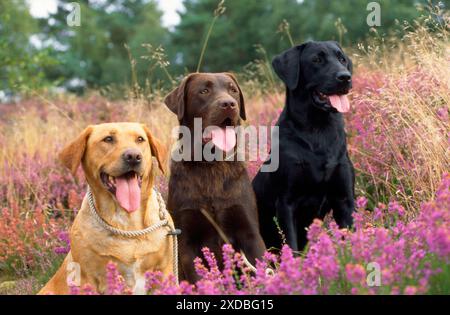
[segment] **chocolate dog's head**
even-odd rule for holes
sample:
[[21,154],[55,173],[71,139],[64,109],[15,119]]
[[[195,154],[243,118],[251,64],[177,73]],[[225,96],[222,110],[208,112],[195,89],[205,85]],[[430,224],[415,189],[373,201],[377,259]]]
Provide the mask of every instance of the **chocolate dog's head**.
[[352,63],[348,56],[345,54],[337,42],[331,41],[323,42],[310,42],[294,47],[275,57],[272,64],[274,69],[277,74],[284,82],[289,90],[306,92],[311,103],[316,107],[322,110],[330,112],[345,112],[349,110],[349,104],[346,95],[352,87]]
[[165,99],[165,103],[178,117],[180,124],[190,127],[193,126],[193,118],[202,118],[203,127],[214,126],[222,127],[231,126],[236,126],[240,123],[240,119],[246,120],[243,95],[235,77],[231,74],[227,73],[195,73],[187,76],[178,87],[171,92]]
[[235,137],[234,131],[226,130],[226,127],[234,127],[240,125],[241,119],[246,120],[244,97],[235,77],[231,74],[227,73],[194,73],[186,77],[179,86],[170,93],[165,99],[165,103],[171,111],[177,114],[180,124],[188,127],[192,130],[194,126],[194,118],[202,118],[202,129],[209,127],[216,130],[203,135],[203,144],[212,141],[217,146],[227,149],[231,147],[226,144],[230,137]]

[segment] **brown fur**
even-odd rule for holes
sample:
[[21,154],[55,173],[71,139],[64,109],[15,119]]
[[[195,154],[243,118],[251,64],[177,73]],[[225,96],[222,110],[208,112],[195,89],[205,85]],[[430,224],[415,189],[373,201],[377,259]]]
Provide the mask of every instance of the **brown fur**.
[[[156,157],[160,169],[164,171],[165,148],[152,136],[147,127],[136,123],[112,123],[87,127],[76,139],[63,149],[60,155],[61,162],[74,173],[81,163],[87,180],[92,191],[99,215],[110,225],[123,230],[139,230],[159,222],[159,206],[153,189],[154,171],[152,164],[152,156]],[[161,229],[141,237],[127,238],[113,235],[102,227],[90,213],[86,196],[70,231],[71,249],[60,268],[39,294],[69,294],[68,281],[74,262],[79,265],[81,272],[81,286],[88,283],[94,286],[97,291],[103,293],[106,288],[106,264],[111,261],[117,264],[129,287],[137,290],[137,279],[142,283],[144,273],[149,270],[158,270],[169,276],[173,270],[172,239],[166,236],[167,229]],[[140,150],[143,158],[138,173],[142,176],[141,197],[141,209],[129,214],[119,206],[115,198],[104,186],[100,178],[100,171],[106,172],[112,176],[121,176],[124,168],[121,156],[125,149]],[[115,139],[114,143],[106,143],[102,140],[109,135],[114,135]],[[141,143],[135,140],[140,136],[145,140]],[[169,223],[173,226],[170,216]]]
[[[206,246],[213,251],[221,265],[222,261],[221,249],[224,242],[214,227],[201,212],[201,209],[207,211],[223,232],[236,250],[243,251],[251,263],[255,263],[255,258],[261,258],[265,249],[264,243],[259,233],[257,209],[254,193],[246,170],[245,163],[236,161],[230,162],[183,161],[179,162],[171,162],[171,175],[169,183],[169,195],[168,208],[172,213],[177,226],[182,230],[180,241],[180,263],[181,277],[191,282],[195,282],[198,278],[195,272],[193,264],[194,257],[202,257],[201,249]],[[203,128],[213,125],[220,126],[225,119],[229,118],[233,125],[237,126],[245,117],[245,108],[243,95],[234,76],[226,74],[193,74],[184,79],[181,85],[167,96],[165,102],[170,109],[177,115],[181,125],[187,126],[192,130],[194,117],[203,117]],[[232,110],[225,110],[220,106],[221,102],[236,102]],[[198,92],[205,89],[209,90],[205,95]]]

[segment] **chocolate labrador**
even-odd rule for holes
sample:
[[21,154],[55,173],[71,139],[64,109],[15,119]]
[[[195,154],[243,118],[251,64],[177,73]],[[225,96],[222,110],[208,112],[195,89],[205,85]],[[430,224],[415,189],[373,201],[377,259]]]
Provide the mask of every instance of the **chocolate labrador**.
[[[180,278],[192,283],[198,280],[193,261],[196,257],[202,257],[202,247],[208,247],[214,253],[220,266],[222,265],[221,246],[229,241],[237,251],[243,251],[250,262],[254,264],[256,258],[261,258],[265,250],[265,246],[259,231],[256,202],[244,162],[237,161],[237,159],[208,161],[203,157],[195,160],[193,152],[181,161],[174,161],[172,156],[168,203],[168,208],[173,215],[176,226],[182,230],[180,241]],[[187,150],[186,146],[203,149],[208,146],[223,153],[236,150],[236,134],[232,127],[236,127],[246,118],[243,94],[234,76],[226,73],[195,73],[186,77],[179,86],[166,97],[165,103],[178,117],[180,125],[194,135],[195,119],[202,119],[202,135],[198,140],[194,137],[184,142],[184,146],[179,150]]]
[[314,218],[323,218],[332,208],[334,217],[340,228],[349,228],[352,224],[352,214],[354,210],[354,169],[348,155],[342,113],[349,111],[350,107],[347,95],[352,86],[352,62],[336,42],[309,42],[288,50],[275,57],[272,64],[275,71],[285,84],[287,89],[286,104],[277,124],[279,128],[279,167],[276,172],[270,173],[259,172],[252,183],[257,197],[262,235],[268,247],[280,248],[281,242],[280,234],[274,221],[275,216],[287,242],[293,250],[302,250],[307,242],[306,229],[312,222]]

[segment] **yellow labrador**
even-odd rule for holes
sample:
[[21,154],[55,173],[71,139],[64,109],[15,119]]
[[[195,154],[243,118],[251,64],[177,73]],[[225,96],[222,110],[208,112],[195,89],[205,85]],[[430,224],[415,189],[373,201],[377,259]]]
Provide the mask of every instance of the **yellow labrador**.
[[[160,211],[163,203],[153,189],[154,173],[152,166],[152,156],[156,157],[160,169],[164,172],[165,149],[151,134],[146,126],[136,123],[109,123],[88,127],[60,153],[60,159],[74,174],[81,163],[91,192],[91,204],[88,192],[70,231],[71,249],[60,268],[38,294],[69,294],[68,282],[72,281],[82,286],[89,283],[100,293],[106,292],[106,266],[109,261],[115,262],[129,287],[136,293],[142,293],[145,284],[144,275],[145,271],[161,271],[166,275],[173,273],[173,238],[168,236],[168,231],[173,229],[173,223],[169,213]],[[136,236],[125,236],[115,233],[116,230],[125,231],[142,231],[151,226],[161,224],[164,218],[169,222],[166,226],[161,226],[154,231]]]

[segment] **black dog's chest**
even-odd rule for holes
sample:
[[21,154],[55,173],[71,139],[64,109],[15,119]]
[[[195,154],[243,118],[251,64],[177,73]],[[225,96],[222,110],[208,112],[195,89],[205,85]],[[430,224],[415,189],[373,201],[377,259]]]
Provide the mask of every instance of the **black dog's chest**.
[[296,150],[294,150],[296,156],[294,157],[296,168],[296,170],[302,178],[308,178],[313,183],[321,183],[329,181],[336,168],[340,163],[343,157],[343,150],[341,149],[344,145],[340,139],[337,137],[331,141],[313,141],[317,139],[297,139],[295,146]]
[[301,176],[309,176],[312,180],[312,182],[318,183],[323,182],[327,182],[330,178],[339,164],[339,160],[337,156],[324,154],[316,154],[312,153],[313,158],[304,160],[302,155],[296,163],[299,172]]

